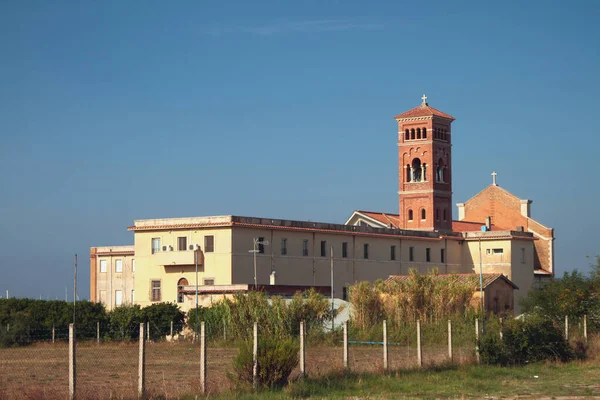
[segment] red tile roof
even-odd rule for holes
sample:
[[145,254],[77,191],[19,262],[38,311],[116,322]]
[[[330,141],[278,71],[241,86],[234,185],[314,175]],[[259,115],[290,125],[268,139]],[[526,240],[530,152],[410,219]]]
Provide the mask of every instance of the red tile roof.
[[356,211],[360,213],[371,218],[380,222],[386,225],[386,226],[391,224],[393,228],[394,227],[399,228],[399,214],[391,214],[379,212],[375,212],[358,210]]
[[[463,221],[456,221],[452,220],[452,231],[457,232],[462,232],[481,231],[481,227],[485,225],[485,222]],[[498,230],[496,226],[493,223],[490,230],[494,231]]]
[[398,119],[417,117],[436,116],[452,120],[455,120],[455,118],[432,107],[426,104],[422,104],[412,109],[397,115],[393,118]]
[[[475,281],[479,284],[479,274],[471,273],[464,273],[460,274],[444,274],[432,275],[433,279],[443,280],[447,280],[456,279],[456,282],[461,283],[467,283]],[[518,287],[504,275],[500,273],[482,273],[483,287],[484,289],[494,282],[498,279],[502,279],[504,280],[516,289],[518,289]],[[388,281],[405,282],[410,279],[410,275],[391,275],[388,279]],[[479,290],[479,285],[477,287]]]

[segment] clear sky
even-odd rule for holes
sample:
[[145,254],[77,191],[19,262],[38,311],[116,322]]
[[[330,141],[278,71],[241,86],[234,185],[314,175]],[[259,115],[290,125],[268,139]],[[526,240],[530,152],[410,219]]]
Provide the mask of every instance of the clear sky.
[[600,66],[600,1],[431,1],[423,2],[327,1],[221,2],[211,1],[39,1],[0,1],[0,248],[0,293],[9,288],[11,295],[63,299],[66,285],[71,298],[73,254],[80,254],[79,297],[89,297],[89,247],[133,243],[133,234],[125,229],[135,219],[230,214],[343,223],[355,208],[397,213],[397,126],[392,116],[418,105],[424,92],[431,106],[453,115],[453,203],[463,202],[491,183],[490,172],[498,171],[498,184],[521,198],[532,199],[533,218],[554,229],[557,273],[576,268],[587,271],[588,257],[600,253],[598,199],[600,193],[598,173]]

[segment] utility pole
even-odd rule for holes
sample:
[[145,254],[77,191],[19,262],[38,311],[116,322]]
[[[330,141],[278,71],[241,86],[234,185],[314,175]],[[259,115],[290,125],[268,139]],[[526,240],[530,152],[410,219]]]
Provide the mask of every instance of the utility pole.
[[257,247],[259,245],[268,245],[269,243],[270,242],[264,240],[260,242],[259,238],[253,238],[253,249],[248,251],[253,253],[253,257],[254,277],[254,289],[257,290],[257,260],[256,255],[259,251]]
[[195,334],[198,335],[198,323],[199,319],[198,314],[198,254],[199,250],[198,249],[198,245],[196,245],[194,254],[195,264],[195,275],[196,279],[195,290],[195,305],[196,325]]
[[75,254],[74,263],[74,285],[73,310],[73,324],[75,324],[76,310],[75,311],[76,303],[77,283],[77,254]]
[[483,331],[485,325],[483,315],[484,311],[484,307],[483,286],[483,281],[482,262],[482,258],[481,241],[481,237],[479,237],[479,252],[480,270],[480,274],[479,278],[480,282],[480,309],[482,320],[482,329]]

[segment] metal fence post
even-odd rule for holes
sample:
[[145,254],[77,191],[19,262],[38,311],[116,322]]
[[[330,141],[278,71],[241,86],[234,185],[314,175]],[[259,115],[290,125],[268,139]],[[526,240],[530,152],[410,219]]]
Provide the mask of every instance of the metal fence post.
[[421,329],[420,320],[417,320],[417,348],[418,366],[421,367],[422,365],[422,344]]
[[453,362],[453,356],[452,337],[452,322],[449,318],[448,323],[448,355],[450,362]]
[[200,328],[200,369],[200,386],[201,394],[205,395],[206,391],[206,368],[207,364],[206,355],[206,343],[205,326],[205,322],[202,320]]
[[584,315],[583,318],[583,334],[584,340],[587,344],[588,337],[587,339],[587,315]]
[[257,322],[254,322],[253,331],[253,389],[256,390],[258,389],[258,327]]
[[75,326],[72,322],[69,326],[69,399],[72,400],[76,398],[76,347]]
[[569,330],[568,319],[568,315],[565,315],[565,338],[568,342],[569,338]]
[[146,332],[147,341],[150,341],[150,325],[149,321],[145,324],[147,325],[146,328],[147,334]]
[[302,378],[306,378],[306,371],[305,354],[306,356],[305,349],[305,321],[301,321],[300,324],[300,352],[299,356],[300,364],[300,374]]
[[52,329],[52,342],[54,345],[55,341],[55,327],[53,324]]
[[344,369],[348,369],[349,365],[348,364],[348,321],[344,321],[343,326],[343,361]]
[[479,341],[479,321],[477,317],[475,321],[476,347],[475,345],[476,357],[477,363],[480,363]]
[[138,398],[141,399],[144,397],[145,391],[145,331],[146,323],[140,323],[139,346],[139,354],[138,377]]
[[388,351],[387,330],[387,322],[385,319],[383,322],[383,367],[385,371],[388,371],[388,366],[389,368],[388,361]]
[[100,342],[100,323],[98,320],[97,325],[97,344],[101,343]]
[[225,342],[227,341],[226,322],[225,318],[224,320],[223,318],[223,338]]
[[172,320],[170,323],[170,332],[171,342],[175,341],[174,340],[173,335],[173,330],[174,324]]
[[502,342],[503,339],[503,319],[501,318],[499,318],[499,337]]

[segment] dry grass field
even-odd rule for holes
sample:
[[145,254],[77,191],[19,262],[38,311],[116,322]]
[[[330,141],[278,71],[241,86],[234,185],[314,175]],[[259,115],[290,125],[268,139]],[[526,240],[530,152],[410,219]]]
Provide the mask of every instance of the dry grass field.
[[[0,399],[66,399],[68,392],[68,347],[66,343],[41,343],[27,347],[0,349]],[[81,342],[77,348],[77,391],[79,399],[137,398],[138,343],[106,343],[98,345],[94,342]],[[199,348],[187,342],[173,343],[148,343],[146,353],[146,370],[147,392],[154,398],[173,399],[199,392]],[[227,374],[233,370],[232,365],[237,349],[233,347],[208,347],[207,354],[207,376],[209,393],[214,394],[222,393],[231,387]],[[342,348],[331,346],[309,347],[307,349],[307,370],[310,376],[318,377],[342,368]],[[359,372],[375,372],[382,369],[382,346],[350,346],[350,369]],[[390,368],[397,369],[416,366],[417,360],[416,347],[410,346],[390,346],[389,351]],[[445,362],[447,358],[447,347],[425,347],[423,351],[424,364],[428,365]],[[456,347],[454,351],[456,363],[465,363],[473,361],[473,349]]]

